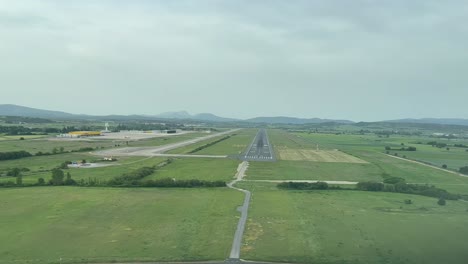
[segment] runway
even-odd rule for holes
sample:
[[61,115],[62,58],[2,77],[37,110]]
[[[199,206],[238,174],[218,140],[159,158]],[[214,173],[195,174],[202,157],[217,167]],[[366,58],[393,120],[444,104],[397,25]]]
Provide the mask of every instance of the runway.
[[274,154],[273,149],[269,141],[268,135],[265,129],[260,129],[249,147],[246,152],[241,158],[242,160],[249,161],[276,161]]

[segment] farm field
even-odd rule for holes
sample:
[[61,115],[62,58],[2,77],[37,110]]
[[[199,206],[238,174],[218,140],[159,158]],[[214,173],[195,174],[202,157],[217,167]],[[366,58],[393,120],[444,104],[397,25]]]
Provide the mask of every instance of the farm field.
[[[406,194],[351,191],[291,191],[277,190],[272,184],[241,182],[236,186],[254,191],[251,205],[247,230],[244,238],[243,255],[246,259],[253,260],[307,263],[464,263],[468,257],[465,240],[468,233],[466,226],[468,219],[468,203],[461,201],[449,201],[445,207],[437,206],[437,199]],[[404,204],[404,199],[411,199],[414,204]]]
[[224,159],[202,158],[177,158],[173,159],[172,163],[158,170],[153,174],[144,179],[150,179],[173,178],[177,180],[185,180],[194,179],[212,181],[228,181],[232,180],[236,172],[239,162],[238,160]]
[[342,152],[338,150],[322,150],[300,149],[293,149],[286,148],[282,149],[278,149],[277,151],[279,154],[279,159],[284,160],[314,161],[317,162],[331,162],[354,163],[368,163],[365,161],[357,158]]
[[[392,148],[390,151],[391,154],[397,153],[400,157],[405,156],[410,159],[417,160],[430,163],[441,168],[445,163],[449,169],[456,170],[461,167],[468,165],[468,148],[457,147],[453,147],[454,144],[464,145],[468,145],[468,141],[461,139],[440,139],[423,136],[392,136],[388,138],[380,137],[373,135],[350,135],[320,134],[292,133],[296,136],[295,141],[309,141],[319,145],[325,148],[336,148],[344,150],[367,150],[372,151],[385,152],[385,147],[388,146]],[[444,147],[440,148],[426,144],[433,141],[450,145],[449,150]],[[411,147],[417,147],[417,151],[406,151],[396,150],[402,147]]]
[[293,161],[279,160],[271,164],[262,162],[250,162],[250,164],[246,179],[253,180],[320,180],[324,181],[326,180],[333,181],[337,180],[358,181],[382,181],[382,171],[377,167],[370,164],[341,163],[323,162],[299,161]]
[[[388,177],[402,177],[409,183],[427,184],[442,188],[455,193],[468,194],[468,177],[463,177],[436,169],[387,156],[383,152],[386,143],[366,139],[358,135],[308,134],[304,133],[295,134],[280,130],[270,130],[271,140],[279,157],[284,149],[292,151],[308,149],[315,150],[318,143],[323,150],[338,149],[368,163],[362,164],[339,162],[334,163],[307,161],[294,161],[280,160],[271,164],[256,162],[251,162],[246,179],[259,180],[324,180],[371,181],[382,181]],[[403,140],[399,137],[398,141]]]
[[242,201],[242,194],[225,188],[209,189],[151,189],[139,188],[133,189],[105,188],[45,187],[39,188],[5,189],[0,191],[0,210],[2,214],[0,221],[0,263],[61,263],[88,262],[139,261],[167,261],[224,260],[229,253],[238,215],[236,208]]

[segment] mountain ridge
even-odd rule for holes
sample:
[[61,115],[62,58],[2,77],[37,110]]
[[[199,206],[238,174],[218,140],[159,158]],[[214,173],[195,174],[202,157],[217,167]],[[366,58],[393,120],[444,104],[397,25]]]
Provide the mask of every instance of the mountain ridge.
[[[182,111],[166,112],[154,115],[138,115],[134,114],[130,115],[95,115],[73,114],[61,111],[56,111],[46,110],[10,104],[0,104],[0,116],[13,116],[62,119],[97,119],[114,118],[123,119],[127,118],[142,119],[160,119],[183,120],[191,120],[215,122],[239,122],[254,123],[277,124],[312,124],[329,123],[350,124],[357,123],[349,120],[335,119],[307,118],[302,118],[282,116],[269,116],[257,117],[246,119],[242,119],[228,118],[215,115],[211,113],[205,113],[191,114],[186,111]],[[408,118],[404,119],[397,119],[377,122],[400,123],[432,124],[451,125],[461,125],[468,126],[468,119],[458,118]]]

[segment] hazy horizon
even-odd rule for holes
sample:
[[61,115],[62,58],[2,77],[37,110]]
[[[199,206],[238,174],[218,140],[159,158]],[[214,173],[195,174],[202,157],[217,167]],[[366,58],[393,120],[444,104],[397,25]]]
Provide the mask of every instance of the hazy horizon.
[[287,116],[303,118],[345,119],[356,121],[376,121],[406,118],[468,118],[466,106],[468,75],[468,2],[459,0],[451,1],[420,0],[414,1],[286,1],[109,1],[8,1],[0,0],[0,85],[2,89],[0,104],[13,104],[42,109],[89,115],[130,114],[154,115],[164,112],[185,110],[192,114],[211,113],[224,117],[244,119],[259,116]]

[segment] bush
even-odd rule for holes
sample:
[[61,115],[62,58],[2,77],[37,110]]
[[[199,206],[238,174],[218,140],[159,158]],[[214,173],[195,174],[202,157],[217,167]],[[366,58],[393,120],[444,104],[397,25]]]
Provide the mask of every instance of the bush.
[[113,186],[120,186],[139,185],[139,180],[143,179],[143,178],[152,174],[155,172],[155,167],[142,167],[132,172],[124,174],[120,176],[118,176],[108,181],[108,185]]
[[468,166],[463,166],[465,167],[461,167],[459,170],[460,173],[468,175]]
[[386,192],[395,192],[395,188],[393,184],[384,184],[384,188],[383,191]]
[[45,181],[44,178],[39,178],[37,184],[38,185],[43,186],[41,185],[45,185]]
[[207,181],[194,179],[190,180],[176,180],[169,178],[162,178],[164,179],[152,180],[147,180],[142,182],[141,186],[148,187],[155,187],[178,188],[184,188],[205,187],[225,187],[226,183],[223,181]]
[[305,182],[282,182],[277,185],[278,188],[284,189],[288,189],[307,190],[325,190],[329,188],[328,184],[325,182],[317,182],[313,183]]
[[443,164],[442,167],[443,169],[447,169],[448,168],[446,164]]
[[68,165],[73,163],[70,161],[66,161],[62,163],[61,163],[58,168],[63,169],[68,169]]
[[384,179],[384,181],[382,182],[389,184],[405,183],[405,179],[400,177],[391,177]]
[[[411,184],[407,184],[403,181],[392,184],[388,183],[384,184],[376,182],[359,182],[356,187],[358,190],[369,191],[377,191],[392,192],[412,194],[425,196],[437,198],[441,198],[449,200],[457,200],[463,198],[463,196],[455,194],[452,194],[443,189],[437,188],[433,186],[425,185]],[[392,179],[392,182],[396,181]]]
[[437,204],[441,206],[445,206],[446,204],[446,200],[444,198],[440,198],[437,203]]
[[64,176],[64,172],[60,169],[56,168],[52,170],[52,179],[48,182],[52,185],[62,185],[65,183],[63,182]]
[[408,204],[412,204],[412,200],[411,199],[407,199],[403,201],[405,202],[403,203]]
[[383,191],[384,189],[384,185],[383,183],[375,182],[358,182],[357,186],[357,189],[367,191]]

